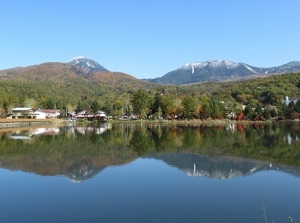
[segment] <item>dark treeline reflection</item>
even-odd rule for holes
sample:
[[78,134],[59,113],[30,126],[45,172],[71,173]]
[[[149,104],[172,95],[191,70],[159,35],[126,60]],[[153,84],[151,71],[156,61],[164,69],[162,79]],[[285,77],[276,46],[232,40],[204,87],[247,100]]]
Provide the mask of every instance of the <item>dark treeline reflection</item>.
[[152,124],[121,123],[112,125],[108,123],[103,125],[87,126],[79,126],[73,125],[56,128],[41,128],[21,131],[0,133],[0,166],[4,168],[28,171],[44,175],[65,175],[75,180],[83,180],[96,174],[102,169],[110,165],[117,165],[127,163],[141,156],[151,156],[159,154],[180,152],[211,156],[223,156],[240,157],[265,161],[292,166],[300,166],[300,122],[276,122],[271,124],[263,124],[247,125],[232,124],[225,126],[199,126],[195,127]]

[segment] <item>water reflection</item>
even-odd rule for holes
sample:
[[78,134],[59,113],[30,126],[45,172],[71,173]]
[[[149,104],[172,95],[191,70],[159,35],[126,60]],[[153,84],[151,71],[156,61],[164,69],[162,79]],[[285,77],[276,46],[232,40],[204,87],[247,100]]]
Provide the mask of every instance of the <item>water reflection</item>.
[[300,155],[300,122],[284,123],[278,123],[264,125],[247,125],[230,124],[226,126],[199,126],[195,127],[152,124],[143,124],[125,123],[113,125],[109,123],[98,125],[81,126],[72,124],[63,127],[39,128],[0,133],[0,166],[4,168],[35,173],[41,175],[63,175],[76,183],[93,177],[109,166],[125,164],[135,160],[139,157],[152,157],[163,161],[169,165],[176,167],[191,176],[204,176],[217,179],[227,179],[252,174],[261,170],[281,170],[299,177]]
[[39,135],[58,135],[60,130],[61,129],[57,128],[53,127],[54,128],[41,128],[31,129],[27,131],[24,131],[18,130],[11,133],[10,138],[14,139],[18,139],[23,140],[32,139],[34,136]]
[[75,135],[76,135],[76,132],[81,134],[83,135],[90,134],[94,134],[98,135],[103,134],[106,130],[111,129],[111,124],[109,123],[104,123],[106,124],[102,124],[95,126],[77,126],[75,125],[69,126]]
[[257,160],[252,160],[243,158],[224,156],[213,157],[204,155],[183,153],[171,153],[169,154],[164,154],[152,156],[153,158],[164,161],[165,163],[169,165],[177,168],[185,173],[189,176],[196,177],[206,177],[216,179],[229,179],[238,177],[251,175],[255,173],[260,171],[273,170],[285,172],[291,174],[295,176],[300,177],[300,167],[290,167],[282,165],[278,165],[270,163]]

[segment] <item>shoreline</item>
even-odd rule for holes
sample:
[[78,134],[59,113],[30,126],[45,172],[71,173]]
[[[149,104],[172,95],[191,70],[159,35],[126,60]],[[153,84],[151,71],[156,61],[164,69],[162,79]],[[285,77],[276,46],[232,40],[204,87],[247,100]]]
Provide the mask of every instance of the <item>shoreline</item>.
[[47,125],[60,124],[64,122],[65,122],[65,120],[57,119],[0,119],[0,129],[20,128],[25,127],[33,127]]
[[[256,124],[269,124],[273,122],[299,122],[299,120],[277,120],[257,121],[245,120],[239,121],[227,119],[218,119],[214,120],[212,119],[202,120],[198,119],[184,120],[149,120],[145,119],[143,120],[110,120],[107,122],[114,123],[144,123],[155,124],[176,125],[199,126],[205,125],[208,126],[222,126],[230,124],[239,124],[243,125]],[[69,122],[67,120],[59,119],[0,119],[0,130],[3,130],[19,128],[28,128],[41,126],[58,125]],[[78,124],[93,123],[90,121],[84,121],[82,122],[74,122]]]

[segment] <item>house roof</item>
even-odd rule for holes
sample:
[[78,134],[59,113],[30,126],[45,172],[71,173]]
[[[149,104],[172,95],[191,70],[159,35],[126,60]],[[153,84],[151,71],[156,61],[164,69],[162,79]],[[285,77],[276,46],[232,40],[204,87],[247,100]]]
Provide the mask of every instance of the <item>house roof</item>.
[[300,100],[300,95],[297,95],[293,97],[292,96],[291,100]]
[[54,109],[45,109],[41,110],[42,112],[49,113],[54,113],[52,114],[56,113],[60,113],[60,110]]
[[27,111],[32,110],[32,108],[26,107],[18,107],[11,110],[14,111]]

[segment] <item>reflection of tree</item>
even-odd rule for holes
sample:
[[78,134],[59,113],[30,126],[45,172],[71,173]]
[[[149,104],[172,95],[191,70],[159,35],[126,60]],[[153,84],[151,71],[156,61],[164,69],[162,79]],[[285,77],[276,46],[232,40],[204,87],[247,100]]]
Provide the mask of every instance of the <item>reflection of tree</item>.
[[150,132],[145,128],[138,128],[133,132],[131,141],[129,143],[129,148],[133,149],[139,156],[144,155],[148,152],[147,151],[153,148],[153,139],[151,138],[151,134],[149,134]]
[[247,126],[236,125],[230,128],[223,126],[219,127],[215,126],[210,127],[206,126],[190,127],[186,126],[160,125],[143,126],[134,124],[117,124],[100,135],[95,134],[92,129],[84,134],[79,133],[68,127],[60,128],[60,135],[51,136],[47,135],[38,135],[27,141],[15,140],[11,139],[9,133],[0,133],[0,154],[1,166],[15,169],[19,169],[43,174],[52,175],[56,174],[63,175],[73,172],[84,167],[95,168],[103,167],[125,163],[135,159],[139,156],[158,153],[185,152],[207,155],[223,155],[265,160],[275,163],[297,166],[300,166],[300,123],[283,123],[279,122],[268,125],[253,125]]
[[184,147],[188,148],[192,148],[196,146],[198,141],[200,140],[197,137],[197,130],[196,132],[194,128],[188,128],[187,130],[183,132],[183,143]]

